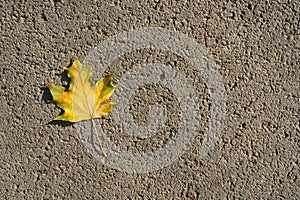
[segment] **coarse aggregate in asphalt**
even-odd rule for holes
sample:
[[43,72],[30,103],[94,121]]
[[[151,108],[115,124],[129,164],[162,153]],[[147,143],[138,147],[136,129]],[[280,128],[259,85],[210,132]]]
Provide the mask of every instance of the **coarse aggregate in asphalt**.
[[[162,1],[158,0],[148,1],[117,0],[109,1],[85,0],[5,1],[1,0],[0,6],[1,23],[0,114],[0,199],[300,199],[300,144],[299,110],[300,100],[299,86],[300,16],[300,4],[298,0],[250,1]],[[68,66],[75,54],[82,60],[100,43],[110,37],[121,32],[142,27],[160,27],[180,32],[196,40],[211,55],[219,72],[223,77],[227,100],[226,122],[219,139],[215,146],[206,157],[200,159],[197,153],[201,145],[201,138],[207,129],[209,118],[209,95],[197,73],[190,72],[190,79],[203,88],[198,95],[203,97],[202,108],[204,121],[192,148],[170,165],[154,172],[140,173],[130,173],[119,171],[105,165],[99,160],[93,157],[81,141],[74,125],[66,123],[48,123],[62,111],[52,104],[45,103],[51,97],[44,83],[67,84],[62,77],[63,66]],[[114,63],[116,79],[127,70],[128,66],[136,63],[155,60],[166,63],[175,69],[181,66],[189,72],[189,62],[169,52],[146,50],[126,54]],[[132,98],[132,113],[137,123],[144,124],[147,119],[146,105],[152,101],[160,101],[168,105],[173,104],[171,109],[178,109],[178,103],[172,94],[164,88],[153,85],[145,89],[138,90]],[[134,141],[127,137],[122,140],[112,133],[107,133],[116,144],[131,151],[151,151],[168,144],[172,138],[172,134],[162,133],[161,137],[152,140]],[[179,117],[169,115],[168,124],[176,126]]]

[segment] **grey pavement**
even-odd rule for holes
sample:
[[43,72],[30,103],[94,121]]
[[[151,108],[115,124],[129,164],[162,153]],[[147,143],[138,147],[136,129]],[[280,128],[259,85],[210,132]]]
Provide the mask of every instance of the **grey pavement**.
[[[159,0],[151,1],[114,0],[110,1],[84,0],[5,1],[0,2],[1,29],[0,108],[0,199],[214,199],[300,199],[300,187],[299,109],[300,101],[299,84],[300,18],[300,4],[298,0],[256,1],[163,1]],[[77,55],[81,61],[98,45],[110,37],[125,31],[144,27],[159,27],[180,32],[197,41],[215,62],[216,68],[223,78],[227,99],[226,122],[215,145],[203,159],[198,153],[208,128],[210,118],[211,100],[205,83],[198,72],[193,71],[189,61],[170,52],[150,49],[144,49],[129,53],[116,60],[109,69],[114,69],[116,86],[123,74],[137,63],[162,62],[175,69],[180,69],[197,89],[197,95],[201,104],[201,118],[197,136],[188,150],[171,164],[158,170],[141,173],[131,173],[114,169],[92,155],[80,138],[76,125],[67,123],[52,123],[52,119],[61,113],[60,109],[46,102],[51,97],[44,83],[68,84],[63,73],[63,67],[69,65],[72,58]],[[143,88],[138,89],[130,100],[130,113],[137,124],[145,125],[149,116],[147,106],[153,102],[159,102],[168,107],[168,114],[165,126],[158,136],[142,139],[137,139],[120,133],[114,128],[111,116],[101,122],[108,138],[121,148],[133,152],[150,152],[167,146],[178,133],[177,125],[180,121],[179,105],[173,93],[158,85],[148,85]]]

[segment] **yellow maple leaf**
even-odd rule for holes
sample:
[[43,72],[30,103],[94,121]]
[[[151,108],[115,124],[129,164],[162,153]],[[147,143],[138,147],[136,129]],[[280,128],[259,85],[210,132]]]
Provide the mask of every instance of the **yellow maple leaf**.
[[[73,63],[69,68],[65,68],[70,79],[69,89],[62,86],[46,83],[53,97],[51,101],[64,110],[65,112],[53,120],[60,120],[72,122],[76,122],[96,118],[104,118],[111,112],[112,112],[113,107],[117,104],[107,101],[113,93],[116,87],[112,83],[112,74],[106,75],[108,76],[102,78],[94,85],[91,79],[92,77],[92,66],[86,66],[81,64],[77,57],[75,57]],[[106,156],[105,152],[102,149],[98,134],[96,132],[102,152]],[[96,131],[94,122],[92,120],[95,131]]]

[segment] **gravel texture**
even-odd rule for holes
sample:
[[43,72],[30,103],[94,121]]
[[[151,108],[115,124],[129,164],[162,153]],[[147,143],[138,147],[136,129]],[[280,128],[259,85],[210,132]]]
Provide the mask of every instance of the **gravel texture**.
[[[195,199],[299,199],[300,190],[299,105],[300,101],[299,84],[300,19],[299,0],[257,1],[149,1],[99,1],[95,0],[7,1],[0,2],[1,27],[0,108],[0,199]],[[70,61],[76,54],[82,61],[91,50],[108,37],[133,28],[138,28],[148,26],[161,27],[179,31],[194,39],[205,48],[213,58],[225,82],[227,98],[227,120],[221,136],[214,149],[204,159],[199,159],[197,152],[201,144],[201,133],[192,148],[174,163],[158,171],[140,174],[132,174],[118,171],[104,165],[92,156],[82,143],[74,125],[66,123],[48,123],[61,112],[55,105],[44,102],[51,97],[45,86],[45,82],[66,83],[62,76],[62,67],[70,64]],[[177,108],[178,104],[165,88],[148,87],[150,88],[138,90],[132,100],[132,112],[137,123],[143,124],[147,119],[144,107],[153,98]],[[120,67],[116,78],[133,62],[141,62],[143,55],[146,59],[163,60],[172,65],[189,65],[186,61],[166,52],[155,52],[145,50],[126,55],[116,62]],[[107,133],[119,145],[130,150],[152,150],[168,143],[172,135],[167,134],[153,140],[153,147],[150,139],[134,143],[128,138],[121,139]],[[169,116],[168,122],[176,127],[177,117]],[[208,101],[203,101],[203,107],[209,109]],[[191,74],[191,78],[196,79],[197,74]],[[200,93],[207,96],[204,88]],[[155,91],[159,91],[160,96],[155,95]]]

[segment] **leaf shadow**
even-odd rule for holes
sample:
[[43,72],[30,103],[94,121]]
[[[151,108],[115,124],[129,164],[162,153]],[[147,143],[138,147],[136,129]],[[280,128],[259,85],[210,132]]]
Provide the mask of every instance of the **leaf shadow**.
[[49,122],[48,125],[57,125],[62,127],[66,127],[71,126],[75,123],[71,122],[70,122],[58,120],[53,120]]
[[52,96],[48,87],[44,86],[40,88],[43,92],[42,99],[44,102],[45,103],[50,104],[48,103],[52,103],[48,101],[52,100]]
[[[61,78],[61,82],[63,83],[62,87],[63,86],[67,88],[69,88],[70,84],[70,78],[69,78],[66,70],[65,70],[60,74]],[[68,66],[65,67],[67,68],[71,67],[73,63],[73,59],[70,59],[70,62]],[[67,84],[64,85],[64,83],[66,83],[67,81]]]

